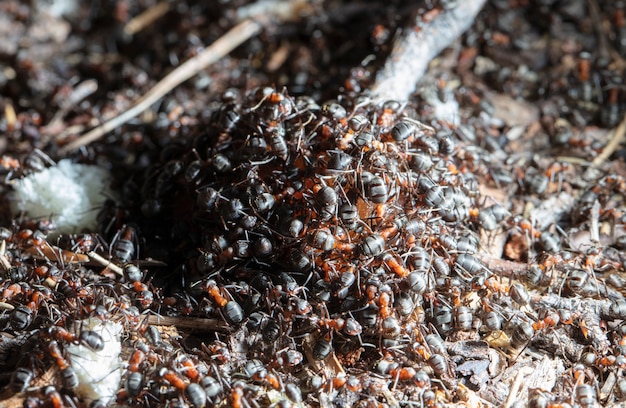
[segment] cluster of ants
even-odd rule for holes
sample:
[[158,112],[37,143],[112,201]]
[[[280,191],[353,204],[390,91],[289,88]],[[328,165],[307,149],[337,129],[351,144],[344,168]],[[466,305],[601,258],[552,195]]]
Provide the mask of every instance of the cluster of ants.
[[[364,97],[345,97],[322,104],[270,88],[259,88],[244,94],[229,90],[198,135],[163,149],[159,161],[124,178],[119,202],[108,201],[99,212],[99,233],[63,235],[51,241],[54,223],[48,220],[20,222],[0,231],[3,277],[1,299],[5,346],[0,363],[12,372],[8,386],[13,393],[25,393],[24,406],[120,405],[159,406],[396,406],[406,401],[435,407],[453,401],[503,403],[506,395],[493,392],[502,370],[487,369],[497,361],[513,361],[554,336],[566,345],[556,350],[572,361],[559,394],[532,390],[528,401],[536,406],[564,403],[573,395],[578,404],[591,407],[598,401],[605,374],[614,373],[614,398],[626,395],[626,382],[622,379],[625,302],[622,295],[624,264],[622,238],[607,247],[583,254],[564,250],[568,243],[559,232],[510,213],[502,204],[481,197],[478,184],[500,182],[490,176],[489,157],[467,146],[459,130],[438,122],[436,129],[417,120],[415,111],[396,102],[375,103]],[[101,335],[76,324],[90,317],[123,325],[121,379],[116,395],[83,396],[67,347],[79,343],[96,351],[103,347]],[[509,245],[520,245],[537,255],[511,272],[480,252],[492,235],[510,228]],[[611,175],[587,190],[576,209],[582,226],[596,201],[607,204],[626,187],[623,177]],[[520,185],[534,195],[551,195],[562,167],[550,166],[540,174],[548,179],[547,187],[537,192],[533,183]],[[164,337],[158,319],[166,319],[181,331]],[[616,209],[602,213],[600,221],[622,222]],[[36,379],[49,370],[54,374],[46,384]],[[596,273],[612,273],[612,279],[598,279]],[[580,297],[592,303],[566,302]],[[566,297],[554,301],[554,292]]]

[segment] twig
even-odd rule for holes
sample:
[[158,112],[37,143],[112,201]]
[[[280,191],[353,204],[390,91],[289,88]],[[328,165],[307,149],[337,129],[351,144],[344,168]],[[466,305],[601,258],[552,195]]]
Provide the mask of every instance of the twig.
[[416,88],[418,82],[426,71],[428,65],[432,59],[453,42],[466,30],[471,26],[475,17],[484,4],[486,0],[464,0],[457,2],[453,9],[440,12],[432,21],[422,23],[422,19],[419,15],[414,27],[408,27],[396,41],[383,69],[378,72],[376,80],[371,89],[374,99],[388,100],[407,101]]
[[87,254],[91,260],[108,269],[121,276],[124,276],[123,270],[120,267],[96,253],[96,252],[92,251]]
[[258,20],[247,19],[237,25],[196,56],[182,64],[159,82],[129,109],[117,116],[107,121],[60,149],[60,154],[66,154],[71,151],[91,143],[137,116],[177,86],[191,78],[204,69],[226,55],[249,38],[260,32],[262,25]]
[[593,244],[598,244],[600,241],[599,225],[600,207],[600,202],[597,200],[595,200],[591,208],[590,217],[590,239]]
[[163,1],[147,9],[127,22],[123,29],[124,35],[132,36],[164,15],[170,10],[170,3],[167,1]]
[[62,264],[84,263],[89,261],[88,256],[64,250],[46,242],[43,246],[34,246],[24,249],[24,252],[38,259],[43,259],[54,262],[54,261],[64,263]]
[[14,129],[16,121],[17,121],[17,116],[13,106],[11,103],[7,103],[4,109],[5,117],[7,125],[7,129],[10,131]]
[[11,268],[11,264],[10,263],[5,256],[6,250],[6,241],[4,240],[3,239],[0,245],[0,267],[1,267],[6,271],[7,271]]
[[608,136],[611,140],[607,144],[602,151],[592,162],[592,166],[597,168],[613,154],[617,149],[620,144],[624,141],[626,132],[626,114],[618,126],[610,132]]
[[509,394],[506,401],[504,405],[505,408],[509,408],[513,403],[514,401],[518,400],[518,395],[520,387],[524,378],[525,377],[533,372],[532,367],[528,366],[524,366],[519,369],[515,379],[510,389]]
[[[50,122],[42,128],[42,132],[48,135],[56,135],[56,140],[60,140],[64,137],[62,133],[67,132],[71,129],[77,126],[82,130],[83,126],[75,125],[67,128],[63,120],[67,113],[79,103],[86,98],[97,91],[98,87],[97,81],[92,79],[86,79],[71,89],[70,93],[59,102],[60,108],[54,115]],[[64,131],[60,133],[60,129],[64,129]]]
[[608,41],[607,36],[604,30],[605,25],[603,23],[601,16],[601,11],[596,1],[594,0],[588,0],[588,6],[589,13],[595,29],[598,42],[598,60],[607,64],[610,60],[609,44]]
[[178,328],[193,329],[201,331],[216,331],[227,332],[232,330],[227,324],[219,320],[215,319],[188,317],[172,317],[164,316],[148,315],[145,320],[149,325],[174,326]]
[[528,264],[522,263],[506,260],[494,258],[488,255],[484,254],[477,254],[477,257],[489,271],[499,276],[504,277],[513,277],[518,276],[524,273],[528,270]]
[[236,16],[239,21],[260,16],[273,16],[278,20],[282,22],[294,22],[300,20],[303,15],[311,14],[315,3],[323,3],[317,0],[313,1],[309,0],[292,0],[288,1],[280,0],[264,0],[249,3],[250,4],[237,8]]
[[585,298],[568,298],[562,297],[556,294],[549,294],[545,295],[532,295],[530,303],[535,306],[547,307],[554,309],[564,309],[570,311],[580,311],[584,308],[592,309],[599,315],[608,316],[611,304],[611,300],[604,300]]

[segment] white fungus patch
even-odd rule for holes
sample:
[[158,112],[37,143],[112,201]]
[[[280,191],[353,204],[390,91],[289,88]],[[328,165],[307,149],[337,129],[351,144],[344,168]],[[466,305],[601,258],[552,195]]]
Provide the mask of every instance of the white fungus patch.
[[107,406],[113,399],[119,390],[122,373],[122,367],[120,355],[121,351],[120,335],[123,327],[118,323],[104,322],[96,318],[90,318],[77,323],[76,330],[77,334],[81,330],[92,330],[100,334],[104,342],[104,348],[96,352],[88,346],[80,343],[66,345],[70,363],[76,373],[80,383],[75,390],[76,395],[89,401],[99,400]]
[[96,220],[98,209],[106,199],[114,194],[110,191],[111,177],[108,171],[100,167],[73,163],[68,159],[60,161],[57,165],[18,180],[13,184],[15,198],[12,202],[12,210],[15,215],[23,211],[31,218],[50,218],[57,223],[59,233],[75,233],[84,230],[94,230],[97,226]]

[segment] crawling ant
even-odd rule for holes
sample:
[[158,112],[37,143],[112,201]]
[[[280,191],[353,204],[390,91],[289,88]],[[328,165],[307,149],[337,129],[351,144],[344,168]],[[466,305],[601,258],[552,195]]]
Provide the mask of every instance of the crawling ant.
[[205,290],[217,304],[223,312],[227,321],[232,324],[238,324],[242,322],[244,318],[244,312],[240,305],[234,300],[228,300],[222,293],[222,289],[220,289],[215,281],[209,280],[203,285]]
[[77,344],[81,343],[86,345],[95,351],[100,351],[104,349],[105,344],[101,335],[93,330],[80,330],[80,334],[77,336],[66,329],[58,326],[51,326],[45,336],[45,337],[59,341]]
[[138,242],[137,233],[134,227],[127,225],[116,233],[110,246],[110,254],[113,258],[117,259],[123,263],[127,263],[135,256],[140,256],[136,251]]
[[35,372],[29,368],[23,367],[19,367],[15,369],[11,375],[9,386],[12,391],[16,393],[21,393],[27,390],[35,377]]

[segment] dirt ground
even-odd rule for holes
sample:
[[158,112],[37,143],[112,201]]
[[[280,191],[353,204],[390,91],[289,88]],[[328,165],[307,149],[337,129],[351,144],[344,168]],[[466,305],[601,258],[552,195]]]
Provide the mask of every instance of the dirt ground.
[[[8,407],[79,406],[356,406],[360,407],[465,406],[618,406],[626,399],[626,331],[625,136],[626,3],[591,0],[490,0],[474,18],[456,16],[455,9],[482,1],[383,1],[217,2],[122,0],[105,2],[31,1],[0,2],[0,285],[0,405]],[[16,183],[63,160],[102,167],[111,173],[114,196],[96,208],[98,227],[92,230],[58,234],[54,213],[44,219],[10,212]],[[91,317],[121,324],[120,387],[114,394],[86,394],[63,378],[75,364],[68,350],[86,342],[81,322]],[[115,121],[159,89],[186,60],[199,61],[211,44],[225,44],[223,55],[167,89],[128,120]],[[414,64],[432,59],[414,92],[411,76],[389,64],[408,50]],[[407,90],[408,100],[388,100],[379,85],[383,74]],[[421,55],[411,35],[448,47],[438,56]],[[470,29],[449,45],[439,31],[472,23]],[[84,136],[108,123],[117,123],[90,140]]]

